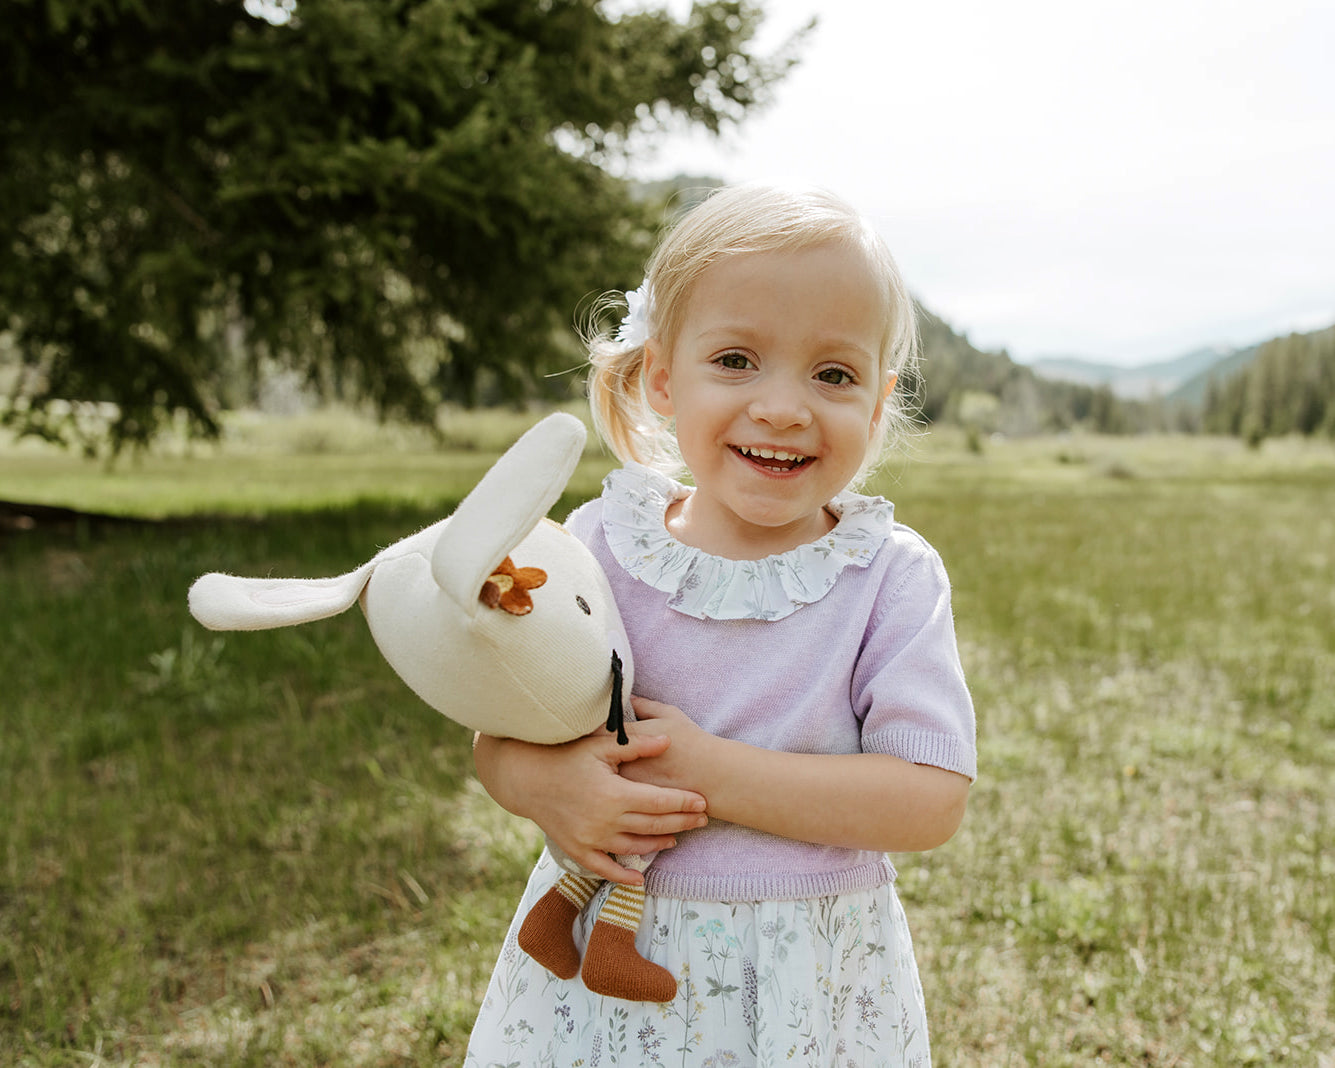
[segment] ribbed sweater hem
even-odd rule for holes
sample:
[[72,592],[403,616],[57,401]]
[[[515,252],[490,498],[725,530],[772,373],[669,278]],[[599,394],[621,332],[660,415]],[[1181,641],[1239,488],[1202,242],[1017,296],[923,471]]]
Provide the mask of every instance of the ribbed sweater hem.
[[973,781],[977,779],[977,759],[975,749],[959,736],[912,727],[890,727],[863,738],[864,751],[892,755],[913,763],[930,765],[961,774]]
[[663,872],[652,866],[646,874],[646,892],[651,895],[674,899],[719,902],[773,901],[811,899],[867,890],[895,881],[896,871],[887,856],[877,861],[835,871],[802,873],[766,872],[742,872],[717,875],[688,872]]

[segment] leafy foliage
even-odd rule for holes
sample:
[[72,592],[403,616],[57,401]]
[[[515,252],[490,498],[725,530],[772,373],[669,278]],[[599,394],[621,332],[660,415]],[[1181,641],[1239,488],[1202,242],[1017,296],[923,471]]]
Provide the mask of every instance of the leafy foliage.
[[705,0],[680,21],[653,9],[613,17],[595,0],[306,0],[261,6],[230,0],[184,5],[158,0],[11,0],[0,50],[0,216],[13,236],[0,255],[0,330],[8,334],[11,402],[2,419],[21,430],[96,447],[103,425],[80,428],[78,403],[111,402],[110,444],[143,444],[172,418],[207,436],[217,433],[216,411],[255,382],[264,364],[295,369],[324,394],[370,398],[383,413],[425,419],[441,397],[467,403],[512,398],[568,363],[569,312],[590,291],[633,283],[652,235],[655,206],[635,201],[609,170],[646,131],[676,121],[716,130],[744,116],[791,64],[793,43],[768,58],[747,51],[762,16],[749,0]]

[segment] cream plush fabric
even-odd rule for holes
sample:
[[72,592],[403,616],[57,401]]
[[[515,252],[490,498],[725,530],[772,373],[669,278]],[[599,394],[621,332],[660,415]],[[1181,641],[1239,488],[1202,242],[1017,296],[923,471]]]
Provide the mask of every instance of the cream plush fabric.
[[[623,699],[628,712],[634,661],[605,575],[587,548],[564,528],[544,518],[564,488],[582,453],[586,430],[577,418],[558,412],[535,425],[495,464],[451,516],[386,548],[356,570],[334,578],[304,579],[243,578],[214,572],[198,579],[189,592],[190,611],[204,626],[217,630],[268,629],[315,621],[343,612],[359,601],[384,659],[428,705],[461,725],[492,735],[548,744],[583,736],[608,718],[613,693],[612,652],[618,653],[624,672]],[[524,616],[489,607],[479,599],[483,586],[508,556],[517,568],[541,567],[547,579],[531,592],[533,610]]]

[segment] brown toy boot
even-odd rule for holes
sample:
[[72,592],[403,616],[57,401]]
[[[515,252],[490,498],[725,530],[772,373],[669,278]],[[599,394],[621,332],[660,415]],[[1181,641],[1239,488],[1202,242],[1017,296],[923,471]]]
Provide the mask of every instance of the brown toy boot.
[[588,903],[600,884],[599,880],[566,873],[533,907],[521,926],[518,936],[518,945],[535,960],[561,979],[572,979],[580,972],[580,958],[573,939],[573,925],[583,907]]
[[677,981],[666,969],[642,957],[636,949],[635,938],[643,913],[644,893],[642,888],[618,885],[610,893],[594,926],[587,945],[581,974],[586,987],[595,993],[632,1001],[667,1002],[676,998]]

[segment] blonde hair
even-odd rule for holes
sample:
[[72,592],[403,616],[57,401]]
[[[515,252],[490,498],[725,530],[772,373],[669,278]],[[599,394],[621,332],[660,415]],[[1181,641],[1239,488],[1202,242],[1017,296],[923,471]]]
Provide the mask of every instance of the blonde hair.
[[[754,185],[719,188],[678,220],[649,259],[640,291],[648,312],[647,333],[670,354],[681,327],[689,299],[704,270],[727,257],[772,252],[793,252],[839,243],[862,253],[884,296],[884,324],[878,366],[882,388],[896,375],[902,384],[916,363],[919,349],[915,306],[885,243],[867,221],[840,198],[823,190]],[[634,461],[675,475],[682,469],[671,422],[652,410],[644,389],[645,344],[620,342],[604,328],[585,331],[592,366],[588,387],[593,417],[597,430],[621,462]],[[903,431],[912,421],[896,390],[888,399],[857,480],[864,478],[879,460],[893,429]],[[602,297],[593,313],[626,306],[624,296],[613,292]]]

